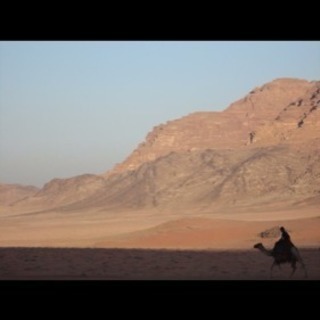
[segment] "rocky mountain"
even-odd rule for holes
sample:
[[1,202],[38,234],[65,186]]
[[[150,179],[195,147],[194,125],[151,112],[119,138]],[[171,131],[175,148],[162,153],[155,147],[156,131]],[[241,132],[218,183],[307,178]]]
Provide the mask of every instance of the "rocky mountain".
[[139,167],[143,163],[154,160],[173,151],[175,152],[192,150],[238,148],[243,148],[254,139],[256,130],[267,123],[274,121],[279,114],[289,105],[314,88],[315,84],[304,80],[286,79],[278,79],[252,90],[248,95],[232,104],[225,110],[221,112],[202,112],[194,113],[182,118],[155,127],[146,137],[146,141],[139,145],[137,149],[122,163],[118,165],[111,171],[104,174],[107,176],[128,170],[133,170]]
[[101,207],[113,209],[149,209],[153,208],[164,209],[175,209],[194,208],[206,210],[215,207],[249,206],[272,202],[280,202],[293,204],[306,199],[320,198],[320,149],[312,151],[302,149],[298,151],[287,146],[274,146],[266,148],[254,148],[238,150],[207,150],[172,153],[141,165],[138,169],[111,176],[106,182],[105,187],[84,200],[71,205],[67,208],[75,210],[87,207]]
[[68,179],[54,179],[33,196],[20,201],[15,205],[36,210],[55,208],[62,210],[78,210],[92,208],[107,210],[171,209],[210,210],[215,207],[236,208],[251,206],[265,207],[277,203],[288,205],[314,203],[320,203],[320,113],[319,104],[320,82],[311,82],[295,79],[277,79],[253,90],[243,98],[230,105],[227,109],[221,112],[200,112],[157,126],[147,135],[146,140],[123,162],[110,171],[100,176],[92,175],[84,175]]
[[35,194],[30,197],[23,199],[15,203],[17,206],[21,206],[35,210],[47,209],[66,205],[80,201],[90,196],[105,187],[105,179],[100,176],[89,174],[82,175],[67,179],[54,179],[44,185],[44,187]]
[[11,205],[20,200],[26,198],[33,196],[35,193],[39,191],[39,189],[33,186],[24,186],[17,184],[0,184],[0,204],[3,205]]
[[256,130],[254,140],[259,145],[286,143],[307,143],[308,140],[316,139],[320,139],[320,81],[316,82],[312,82],[310,88],[303,94],[294,99],[281,110],[275,118],[268,121]]

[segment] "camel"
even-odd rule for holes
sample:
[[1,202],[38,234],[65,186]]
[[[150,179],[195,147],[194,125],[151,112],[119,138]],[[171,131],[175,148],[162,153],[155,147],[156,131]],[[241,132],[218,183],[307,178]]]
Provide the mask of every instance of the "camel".
[[[307,278],[307,271],[304,263],[297,248],[294,246],[291,248],[287,246],[283,247],[283,243],[279,242],[277,242],[275,246],[272,250],[269,250],[264,247],[262,243],[258,243],[254,245],[254,249],[255,248],[259,250],[263,253],[274,258],[274,260],[271,266],[270,272],[270,276],[272,279],[272,272],[275,265],[278,265],[279,269],[280,268],[280,264],[286,263],[290,263],[292,268],[292,272],[290,276],[290,278],[292,277],[296,270],[296,263],[299,262],[303,268],[305,273],[305,277]],[[281,245],[283,249],[278,250]]]

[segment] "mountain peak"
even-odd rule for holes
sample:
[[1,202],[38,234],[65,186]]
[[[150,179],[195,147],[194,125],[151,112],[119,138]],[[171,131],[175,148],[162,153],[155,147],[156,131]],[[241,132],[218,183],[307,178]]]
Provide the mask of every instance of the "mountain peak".
[[307,93],[315,84],[306,80],[291,78],[279,78],[252,90],[243,98],[233,103],[223,111],[219,112],[198,112],[192,113],[179,119],[173,120],[155,127],[147,136],[145,141],[139,145],[125,161],[117,165],[110,171],[103,175],[106,177],[129,170],[134,170],[145,162],[152,161],[173,151],[186,151],[210,149],[237,149],[245,147],[252,141],[252,136],[258,129],[269,121],[273,121],[286,106],[299,97]]

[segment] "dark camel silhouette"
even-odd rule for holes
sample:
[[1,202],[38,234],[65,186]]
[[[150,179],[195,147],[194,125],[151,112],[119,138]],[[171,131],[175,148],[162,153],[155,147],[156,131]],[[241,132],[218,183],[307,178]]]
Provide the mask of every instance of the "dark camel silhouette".
[[282,239],[282,241],[277,242],[272,250],[269,250],[264,247],[262,243],[258,243],[254,245],[254,249],[255,248],[259,250],[268,256],[270,256],[274,258],[274,260],[271,266],[270,273],[270,277],[272,277],[272,272],[275,265],[278,265],[280,269],[280,265],[286,263],[290,263],[292,268],[292,272],[290,276],[290,278],[292,277],[295,272],[297,267],[296,266],[297,262],[299,262],[304,270],[305,276],[307,279],[307,271],[304,263],[297,248],[295,246],[291,247],[285,244]]

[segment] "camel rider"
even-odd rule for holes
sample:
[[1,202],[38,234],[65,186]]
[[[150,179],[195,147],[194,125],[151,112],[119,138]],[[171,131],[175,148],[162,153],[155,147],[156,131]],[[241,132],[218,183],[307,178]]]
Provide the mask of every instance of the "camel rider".
[[287,249],[286,248],[290,250],[292,254],[296,256],[298,254],[296,249],[294,245],[291,240],[290,236],[287,231],[286,231],[284,227],[280,227],[281,235],[281,239],[277,242],[281,242],[283,250]]
[[282,234],[281,236],[281,240],[282,240],[288,244],[289,245],[290,243],[290,246],[294,246],[292,242],[291,241],[290,235],[287,232],[284,227],[280,227],[280,230]]

